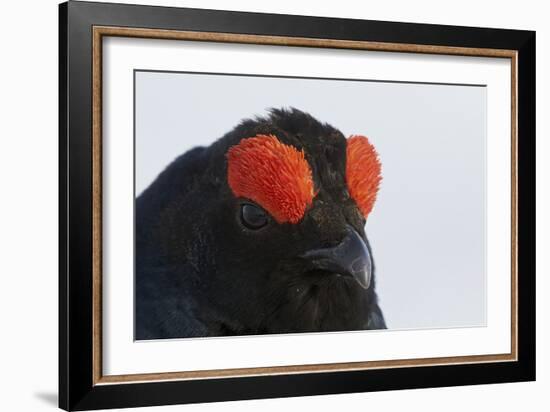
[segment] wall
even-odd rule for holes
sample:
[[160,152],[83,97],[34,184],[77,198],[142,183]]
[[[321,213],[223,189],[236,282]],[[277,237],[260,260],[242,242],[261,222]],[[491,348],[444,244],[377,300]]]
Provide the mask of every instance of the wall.
[[[3,190],[0,223],[1,273],[5,282],[0,289],[0,319],[2,326],[2,349],[0,353],[2,400],[2,410],[31,411],[53,410],[56,402],[57,380],[57,2],[52,0],[5,2],[0,6],[2,54],[0,69],[1,148],[0,153],[0,182]],[[395,410],[454,411],[490,409],[504,411],[521,409],[544,410],[548,403],[544,391],[550,384],[549,354],[544,349],[549,343],[549,305],[543,298],[549,290],[548,275],[550,260],[544,253],[550,246],[548,216],[543,215],[550,202],[549,184],[550,168],[542,162],[550,153],[548,139],[548,119],[542,116],[550,110],[548,88],[550,32],[543,2],[535,0],[486,2],[467,0],[452,3],[424,0],[362,3],[345,0],[334,2],[315,2],[283,0],[261,3],[253,0],[161,1],[151,1],[147,3],[197,7],[431,23],[512,28],[537,30],[538,200],[538,267],[538,382],[528,383],[301,398],[168,407],[163,410],[208,411],[264,410],[269,411],[310,409],[323,410]]]

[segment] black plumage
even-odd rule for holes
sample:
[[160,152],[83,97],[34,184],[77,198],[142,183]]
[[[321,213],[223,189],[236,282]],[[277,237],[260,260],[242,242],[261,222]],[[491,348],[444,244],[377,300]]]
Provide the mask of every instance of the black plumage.
[[[266,117],[247,120],[208,147],[194,148],[174,160],[136,200],[136,339],[148,339],[209,336],[377,329],[386,327],[375,293],[374,270],[370,247],[364,229],[365,221],[346,188],[346,140],[340,131],[296,109],[274,110]],[[242,140],[259,134],[274,135],[283,143],[304,151],[312,173],[317,194],[302,220],[298,224],[278,223],[250,200],[235,197],[227,183],[227,150]],[[371,280],[366,289],[355,278],[326,265],[327,258],[320,259],[318,251],[343,251],[351,234],[364,245],[366,262]],[[251,204],[253,208],[246,210],[243,205]]]

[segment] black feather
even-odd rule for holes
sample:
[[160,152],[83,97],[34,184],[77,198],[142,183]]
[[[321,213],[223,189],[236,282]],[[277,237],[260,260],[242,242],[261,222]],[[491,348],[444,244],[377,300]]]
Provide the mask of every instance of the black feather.
[[[247,120],[208,147],[193,149],[180,156],[161,173],[157,178],[136,200],[136,339],[148,339],[230,335],[378,329],[386,327],[382,313],[378,305],[374,281],[366,291],[352,280],[313,270],[297,256],[312,248],[325,247],[341,241],[347,226],[352,226],[368,244],[364,229],[365,223],[347,190],[345,180],[346,140],[340,131],[296,109],[273,109],[267,117]],[[315,187],[319,191],[305,217],[297,224],[278,224],[273,222],[258,231],[247,230],[239,220],[242,199],[235,198],[227,183],[226,151],[244,138],[258,134],[273,134],[282,142],[303,150],[312,169]]]

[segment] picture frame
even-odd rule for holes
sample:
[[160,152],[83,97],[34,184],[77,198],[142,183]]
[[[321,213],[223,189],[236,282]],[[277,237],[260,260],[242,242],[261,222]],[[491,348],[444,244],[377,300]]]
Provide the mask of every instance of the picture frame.
[[[535,380],[535,32],[527,31],[343,19],[70,1],[59,6],[59,324],[59,407],[66,410],[83,410],[343,393],[526,381]],[[358,359],[342,362],[275,363],[267,366],[214,368],[111,374],[105,374],[105,320],[104,275],[105,187],[110,177],[104,168],[105,126],[104,118],[109,116],[103,75],[104,43],[107,38],[140,39],[203,44],[274,46],[289,49],[296,55],[303,49],[331,51],[380,52],[401,55],[469,57],[506,60],[509,64],[509,115],[496,120],[509,130],[510,154],[508,163],[510,192],[508,204],[510,237],[505,239],[509,248],[509,271],[506,275],[510,311],[504,314],[509,328],[509,352],[443,356],[423,356],[374,360]],[[193,347],[207,347],[207,338]],[[488,215],[497,214],[497,209],[486,210]],[[217,341],[229,346],[233,341]]]

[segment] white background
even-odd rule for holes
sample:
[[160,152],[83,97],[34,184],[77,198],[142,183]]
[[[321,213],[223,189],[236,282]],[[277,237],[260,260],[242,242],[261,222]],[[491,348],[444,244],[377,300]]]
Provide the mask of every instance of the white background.
[[[2,409],[12,411],[32,411],[55,410],[57,384],[57,52],[57,1],[40,1],[3,3],[1,10],[2,63],[0,81],[1,129],[0,172],[3,193],[0,220],[0,242],[4,283],[0,291],[2,334],[1,367]],[[550,155],[550,148],[542,136],[548,135],[548,120],[542,116],[550,110],[548,103],[548,79],[542,74],[549,71],[550,30],[543,1],[513,1],[483,2],[466,0],[450,3],[431,1],[391,1],[360,4],[351,0],[335,2],[300,2],[279,0],[275,2],[233,1],[208,1],[154,2],[150,4],[172,4],[212,8],[376,19],[385,20],[531,29],[537,30],[537,66],[538,206],[537,317],[538,335],[538,382],[528,383],[347,395],[225,403],[221,404],[165,407],[165,410],[198,411],[215,411],[303,409],[329,410],[340,409],[363,411],[367,409],[388,410],[403,408],[426,411],[454,411],[491,409],[500,411],[529,410],[544,410],[548,407],[547,390],[550,385],[550,367],[548,353],[543,348],[549,345],[549,305],[542,299],[550,292],[547,278],[550,260],[543,254],[550,246],[548,217],[542,212],[550,206],[549,166],[542,161]]]
[[[373,211],[369,216],[366,227],[376,266],[376,290],[388,329],[406,329],[484,326],[486,322],[485,211],[486,123],[486,88],[472,86],[256,77],[175,73],[137,72],[136,80],[136,194],[140,194],[175,157],[196,146],[209,145],[235,126],[243,118],[266,113],[265,108],[292,105],[337,128],[346,136],[357,134],[367,135],[381,157],[383,182]],[[510,63],[499,58],[505,83],[510,83]],[[511,134],[504,129],[505,135],[494,137],[499,147]],[[494,172],[500,179],[509,180],[507,172]],[[410,65],[391,63],[409,69],[401,76],[410,76]],[[503,152],[504,163],[509,164],[510,153]],[[499,227],[505,227],[510,214],[505,212],[504,221]],[[456,74],[448,71],[448,77],[457,81]],[[214,115],[217,121],[204,122]],[[509,112],[509,104],[504,103],[504,111]],[[117,155],[115,170],[120,168]]]

